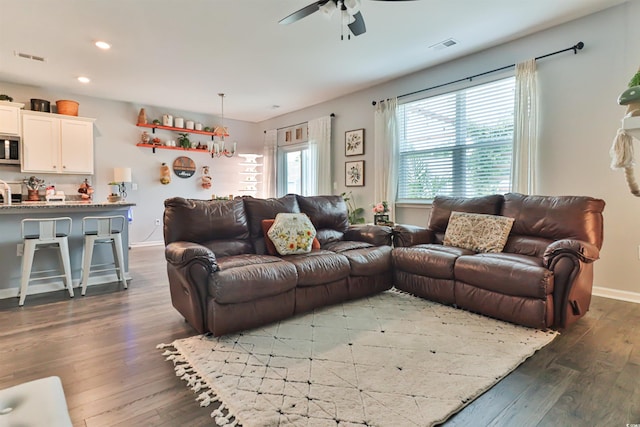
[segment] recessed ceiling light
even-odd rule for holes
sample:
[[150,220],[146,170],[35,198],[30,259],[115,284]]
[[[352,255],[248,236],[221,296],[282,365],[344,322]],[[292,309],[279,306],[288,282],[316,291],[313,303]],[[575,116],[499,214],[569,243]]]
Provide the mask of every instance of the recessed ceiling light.
[[111,47],[112,46],[108,43],[104,41],[96,41],[95,44],[95,46],[101,49],[106,50],[110,49]]
[[90,78],[83,76],[81,76],[77,78],[78,81],[85,84],[90,82],[91,81]]

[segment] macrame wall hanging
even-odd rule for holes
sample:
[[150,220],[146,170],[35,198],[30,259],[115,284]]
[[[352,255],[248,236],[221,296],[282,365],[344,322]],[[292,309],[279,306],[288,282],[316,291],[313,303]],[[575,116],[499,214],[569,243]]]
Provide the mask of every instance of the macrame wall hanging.
[[[636,196],[640,197],[640,187],[635,177],[634,168],[634,162],[633,137],[624,129],[620,127],[613,142],[610,153],[612,159],[611,166],[612,169],[624,169],[627,183],[632,194]],[[625,118],[630,117],[640,117],[640,68],[630,82],[627,89],[618,97],[618,104],[627,106]]]

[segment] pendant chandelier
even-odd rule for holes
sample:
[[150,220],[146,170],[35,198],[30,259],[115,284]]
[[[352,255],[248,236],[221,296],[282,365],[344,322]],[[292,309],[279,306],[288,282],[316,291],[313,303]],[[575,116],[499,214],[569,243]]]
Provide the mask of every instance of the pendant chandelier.
[[228,146],[225,146],[225,136],[229,136],[227,128],[224,125],[224,93],[218,93],[221,99],[221,125],[214,128],[214,137],[219,137],[219,139],[214,141],[213,148],[211,152],[212,158],[217,157],[233,157],[236,152],[236,142],[233,142],[230,149]]

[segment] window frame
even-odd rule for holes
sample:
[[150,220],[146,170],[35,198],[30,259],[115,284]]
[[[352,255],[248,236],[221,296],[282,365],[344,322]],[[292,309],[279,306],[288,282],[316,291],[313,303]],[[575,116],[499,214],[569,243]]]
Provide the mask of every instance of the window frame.
[[[478,77],[460,82],[449,84],[430,90],[426,96],[423,91],[407,96],[399,98],[398,107],[397,120],[399,128],[403,122],[400,115],[400,110],[403,105],[464,90],[511,78],[514,80],[514,97],[516,88],[515,75],[515,70],[507,70],[502,72],[492,73],[491,75]],[[433,199],[414,199],[400,198],[400,189],[398,186],[398,196],[395,201],[396,207],[405,207],[407,208],[432,205]],[[512,168],[515,139],[515,97],[513,106],[514,110],[514,122],[513,137],[511,143],[511,166]],[[401,166],[401,155],[398,154],[397,166],[398,174],[400,174]],[[508,191],[512,191],[513,187],[513,177],[511,176]],[[400,141],[397,141],[398,145],[398,151],[400,151]],[[398,134],[401,135],[402,131],[401,129]],[[397,185],[400,186],[400,181]]]

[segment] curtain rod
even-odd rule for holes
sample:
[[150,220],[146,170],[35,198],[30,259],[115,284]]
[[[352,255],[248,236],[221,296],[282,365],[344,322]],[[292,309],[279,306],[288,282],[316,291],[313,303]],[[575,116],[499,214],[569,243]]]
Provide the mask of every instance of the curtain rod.
[[[468,80],[471,81],[475,78],[496,72],[505,70],[511,68],[515,67],[516,64],[512,64],[505,66],[488,71],[463,78],[453,81],[422,89],[401,95],[398,96],[398,98],[402,98],[423,92],[453,84]],[[540,56],[536,57],[535,60],[541,59],[558,54],[572,50],[576,54],[584,47],[584,43],[580,41],[576,44],[568,48],[560,50]],[[372,101],[372,105],[376,105],[377,103],[376,101]],[[380,100],[379,102],[383,102],[386,100]]]
[[[308,122],[303,122],[296,124],[278,128],[275,130],[279,130],[286,129],[286,128],[298,126],[309,122],[307,121]],[[330,116],[331,118],[335,118],[336,117],[335,113],[331,113]],[[262,131],[265,133],[268,131],[266,130]]]

